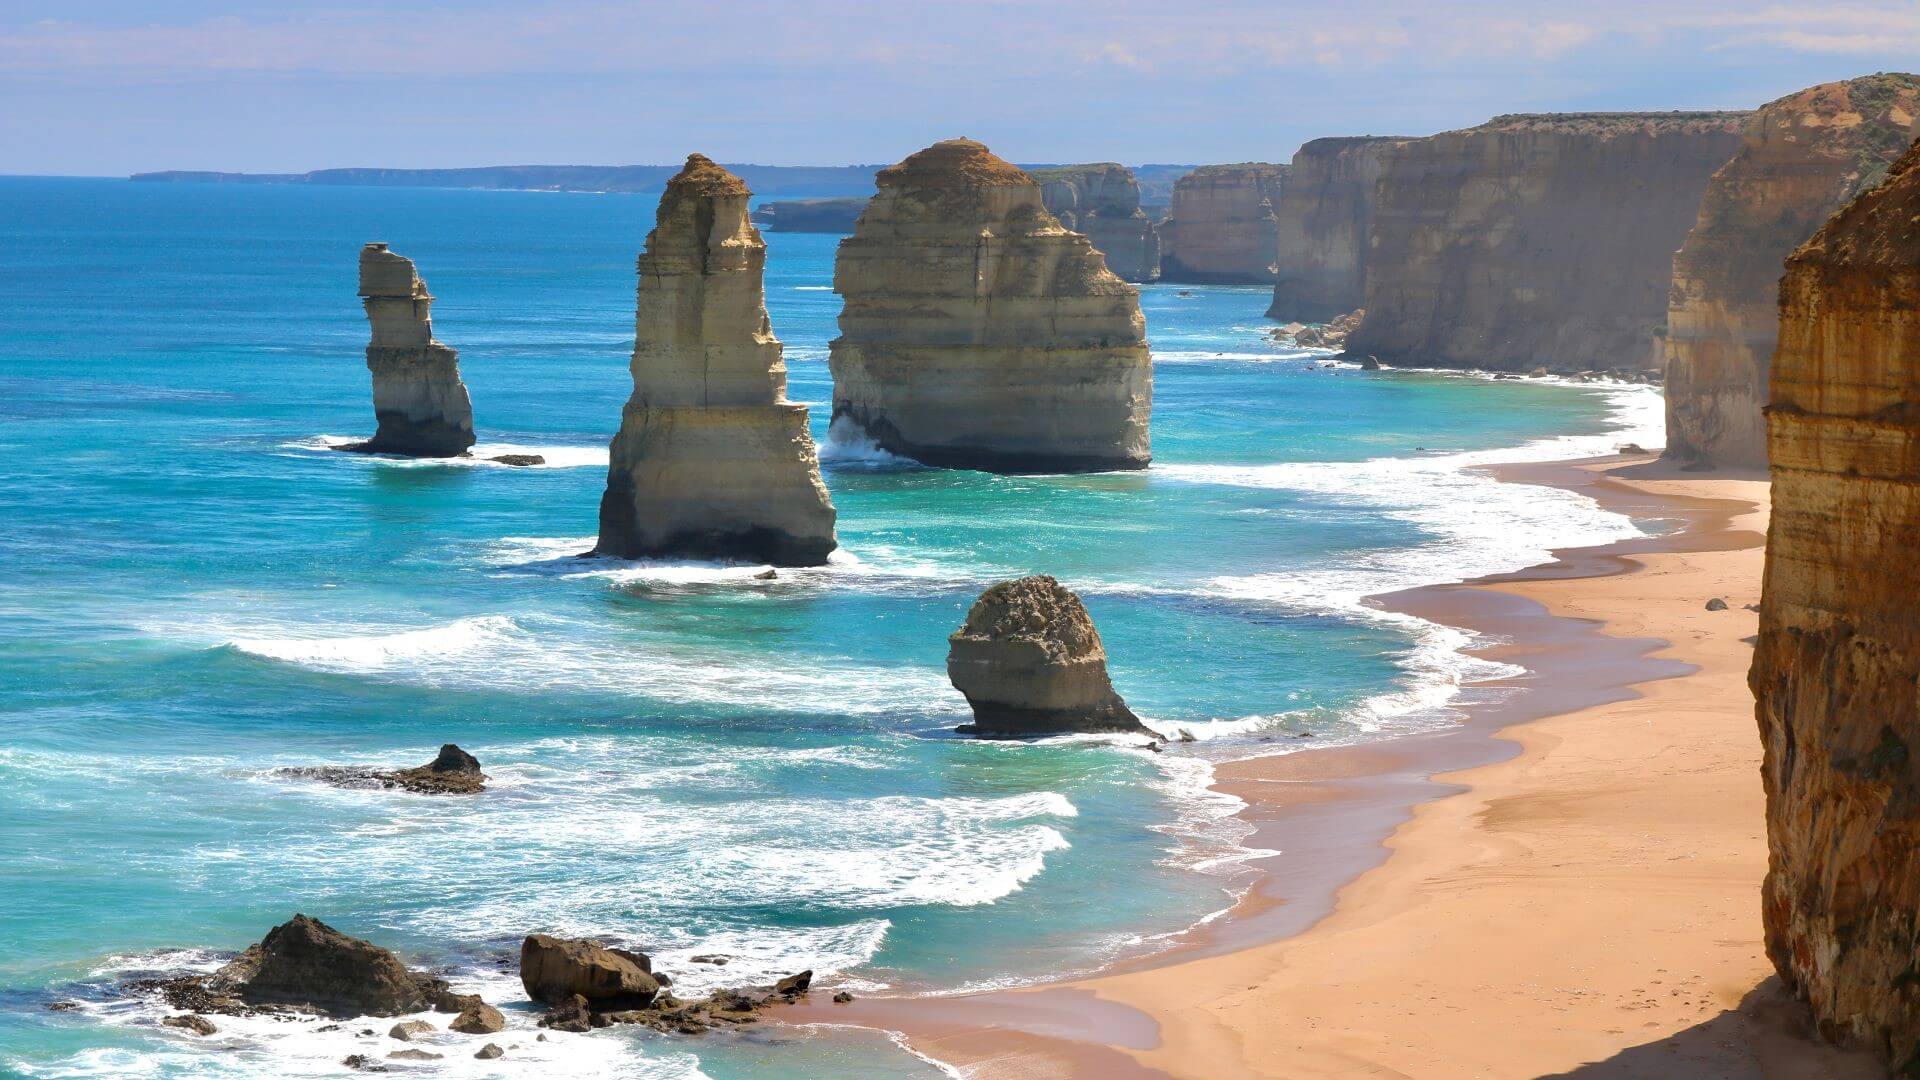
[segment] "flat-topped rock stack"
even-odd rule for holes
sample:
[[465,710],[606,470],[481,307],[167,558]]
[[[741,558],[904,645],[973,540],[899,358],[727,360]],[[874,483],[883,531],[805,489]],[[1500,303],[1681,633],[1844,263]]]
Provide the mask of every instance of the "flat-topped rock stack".
[[1918,77],[1908,74],[1880,74],[1806,89],[1763,106],[1748,123],[1739,152],[1711,178],[1692,231],[1674,259],[1666,342],[1667,457],[1689,464],[1746,468],[1766,467],[1766,426],[1761,410],[1767,399],[1768,373],[1779,331],[1778,290],[1783,259],[1860,191],[1878,181],[1904,149],[1915,118]]
[[1114,690],[1107,671],[1104,645],[1081,600],[1051,576],[1037,575],[993,585],[973,604],[962,627],[949,637],[948,675],[970,704],[976,720],[959,730],[988,737],[1023,737],[1078,732],[1128,732],[1151,734]]
[[697,153],[668,184],[639,262],[636,333],[632,364],[634,388],[611,448],[608,482],[601,504],[597,553],[625,558],[672,557],[761,561],[782,565],[819,565],[835,547],[835,513],[821,476],[804,406],[787,401],[782,345],[773,335],[764,302],[765,243],[748,219],[749,190],[736,176]]
[[1758,638],[1750,678],[1762,740],[1770,863],[1761,905],[1767,951],[1787,986],[1808,1000],[1823,1035],[1870,1048],[1887,1058],[1891,1076],[1920,1072],[1920,989],[1914,978],[1920,944],[1920,680],[1920,579],[1912,571],[1920,543],[1920,143],[1896,162],[1888,182],[1855,198],[1788,259],[1780,290],[1780,331],[1772,364],[1768,414],[1773,500]]
[[1041,186],[1043,205],[1068,229],[1083,233],[1105,257],[1108,269],[1124,281],[1149,283],[1159,277],[1160,243],[1156,229],[1141,207],[1140,190],[1132,171],[1116,163],[1097,163],[1034,170],[1030,173]]
[[1365,268],[1373,210],[1374,190],[1380,174],[1383,149],[1398,139],[1383,137],[1320,138],[1304,144],[1295,154],[1275,206],[1276,254],[1275,293],[1267,316],[1287,321],[1326,322],[1363,307],[1365,299]]
[[391,251],[385,243],[365,244],[359,256],[359,291],[372,330],[366,357],[372,380],[377,429],[372,439],[343,448],[351,451],[421,457],[452,457],[464,455],[475,442],[471,401],[458,367],[456,351],[433,339],[430,311],[433,298],[410,260]]
[[1160,225],[1162,279],[1170,282],[1272,284],[1276,278],[1277,238],[1275,209],[1289,175],[1287,165],[1254,162],[1203,166],[1176,181],[1168,215]]
[[969,139],[939,142],[878,173],[876,193],[851,236],[840,243],[834,285],[845,302],[829,357],[834,381],[834,425],[865,436],[886,450],[932,465],[1010,472],[1068,472],[1145,468],[1150,458],[1151,367],[1136,290],[1113,274],[1087,237],[1064,228],[1043,206],[1040,186],[1029,175]]

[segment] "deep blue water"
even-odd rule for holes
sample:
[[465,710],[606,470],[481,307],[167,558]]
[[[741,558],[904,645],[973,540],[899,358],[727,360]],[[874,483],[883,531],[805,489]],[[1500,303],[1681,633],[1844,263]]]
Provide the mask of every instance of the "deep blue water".
[[[1570,494],[1494,484],[1471,464],[1598,450],[1658,419],[1650,391],[1333,368],[1268,343],[1261,289],[1148,286],[1142,298],[1155,351],[1154,468],[1143,474],[1009,478],[904,467],[832,442],[814,410],[845,556],[830,567],[755,582],[756,567],[596,564],[569,557],[591,545],[609,440],[628,391],[635,262],[654,204],[631,196],[0,179],[0,1005],[0,1070],[36,1076],[335,1075],[356,1038],[261,1022],[200,1043],[153,1026],[151,1007],[112,1002],[105,983],[130,970],[210,964],[299,909],[449,970],[530,1025],[516,982],[493,966],[529,931],[591,934],[647,950],[689,990],[814,967],[823,983],[869,993],[943,991],[1082,971],[1225,907],[1243,874],[1232,801],[1205,791],[1209,760],[1375,737],[1447,722],[1444,703],[1458,682],[1491,672],[1458,656],[1459,634],[1364,607],[1367,593],[1528,565],[1552,546],[1611,539],[1632,526]],[[985,584],[1027,572],[1052,572],[1083,594],[1106,640],[1116,685],[1141,714],[1203,740],[1160,756],[1097,741],[981,745],[950,735],[965,705],[944,679],[945,638]],[[460,352],[485,452],[530,447],[549,468],[383,462],[324,449],[372,427],[355,258],[375,238],[414,259],[436,295],[435,333]],[[887,1042],[775,1032],[691,1042],[613,1031],[534,1045],[527,1030],[501,1067],[583,1076],[935,1075]],[[798,401],[827,401],[833,236],[769,234],[768,303]],[[424,762],[446,740],[477,753],[495,785],[474,801],[337,790],[275,776],[278,765]],[[685,962],[703,951],[735,958],[722,974]],[[477,1070],[459,1041],[441,1071]]]

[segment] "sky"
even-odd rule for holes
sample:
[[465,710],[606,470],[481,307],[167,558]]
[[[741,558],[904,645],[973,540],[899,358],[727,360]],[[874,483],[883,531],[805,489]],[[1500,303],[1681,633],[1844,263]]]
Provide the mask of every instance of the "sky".
[[1013,161],[1164,163],[1287,160],[1302,141],[1332,134],[1421,134],[1474,124],[1500,112],[1748,108],[1806,86],[1881,70],[1920,69],[1920,0],[1850,0],[1785,4],[1644,0],[1441,2],[1301,0],[673,0],[474,0],[367,3],[363,0],[0,0],[0,174],[111,175],[172,168],[283,172],[346,166],[443,167],[497,164],[667,164],[697,150],[724,162],[819,165],[892,162],[937,139],[970,135]]

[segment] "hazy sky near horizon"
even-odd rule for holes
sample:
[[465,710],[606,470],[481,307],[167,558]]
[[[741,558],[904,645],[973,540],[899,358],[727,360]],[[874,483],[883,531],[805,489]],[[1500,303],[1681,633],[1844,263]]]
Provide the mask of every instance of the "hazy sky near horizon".
[[1329,134],[1430,134],[1506,112],[1750,107],[1808,85],[1877,71],[1920,68],[1920,0],[1843,0],[1776,4],[1661,0],[1340,3],[1333,0],[1053,0],[740,0],[736,2],[477,0],[378,6],[358,0],[4,0],[0,15],[0,173],[108,175],[172,168],[294,172],[327,167],[673,163],[694,149],[726,162],[831,164],[891,162],[936,139],[969,134],[1014,161],[1206,162],[1287,159],[1301,141]]

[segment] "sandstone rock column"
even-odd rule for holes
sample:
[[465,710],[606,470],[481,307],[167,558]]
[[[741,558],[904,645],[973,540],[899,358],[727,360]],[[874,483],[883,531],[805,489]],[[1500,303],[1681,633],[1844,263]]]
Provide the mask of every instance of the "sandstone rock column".
[[1065,229],[1043,208],[1039,184],[977,142],[961,139],[937,143],[878,173],[877,191],[852,236],[840,242],[834,284],[845,302],[829,356],[834,380],[834,424],[864,434],[884,449],[933,465],[1011,472],[1066,472],[1142,468],[1148,464],[1152,374],[1136,289],[1117,279],[1085,236]]
[[353,451],[423,457],[463,456],[475,442],[471,402],[459,372],[456,351],[433,339],[430,312],[433,299],[411,261],[390,251],[384,242],[364,245],[359,259],[360,293],[371,328],[371,340],[365,355],[372,375],[377,431],[371,439],[345,448]]
[[1040,575],[1000,583],[986,590],[971,608],[961,629],[951,635],[948,668],[951,681],[966,697],[975,714],[975,724],[960,729],[992,738],[1082,732],[1120,731],[1150,733],[1111,687],[1103,644],[1080,599],[1051,576]]
[[1065,228],[1082,233],[1105,258],[1109,269],[1124,281],[1150,283],[1159,277],[1160,243],[1157,231],[1141,207],[1139,186],[1131,170],[1113,162],[1034,170],[1031,175],[1041,185],[1043,205]]
[[1896,162],[1890,180],[1852,201],[1789,258],[1780,293],[1780,332],[1773,360],[1768,417],[1773,499],[1758,642],[1750,678],[1762,740],[1770,861],[1762,908],[1768,954],[1789,986],[1808,1000],[1824,1035],[1876,1049],[1904,1077],[1920,1067],[1920,858],[1920,576],[1913,571],[1920,552],[1920,143]]
[[1267,316],[1288,321],[1325,322],[1363,307],[1365,295],[1365,265],[1373,208],[1374,188],[1380,173],[1382,149],[1397,139],[1378,137],[1321,138],[1304,144],[1292,159],[1289,174],[1275,205],[1276,253],[1275,293]]
[[1204,166],[1180,178],[1174,186],[1168,218],[1159,225],[1162,246],[1161,279],[1172,282],[1273,284],[1277,247],[1275,208],[1287,179],[1288,167],[1267,162]]
[[627,558],[662,556],[760,561],[784,565],[818,565],[835,549],[835,513],[820,474],[805,407],[787,401],[782,346],[772,333],[763,298],[765,244],[748,219],[749,190],[739,178],[697,153],[668,184],[639,263],[636,334],[632,363],[634,388],[612,446],[607,488],[601,501],[598,553]]
[[1675,258],[1666,339],[1667,457],[1686,463],[1755,468],[1766,466],[1765,424],[1760,410],[1767,397],[1767,375],[1778,332],[1778,285],[1782,260],[1860,190],[1878,181],[1907,144],[1920,78],[1905,74],[1882,74],[1812,87],[1763,106],[1748,123],[1739,152],[1710,180],[1694,226]]

